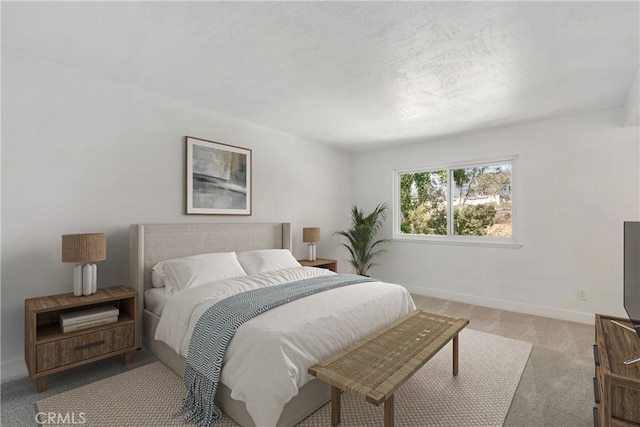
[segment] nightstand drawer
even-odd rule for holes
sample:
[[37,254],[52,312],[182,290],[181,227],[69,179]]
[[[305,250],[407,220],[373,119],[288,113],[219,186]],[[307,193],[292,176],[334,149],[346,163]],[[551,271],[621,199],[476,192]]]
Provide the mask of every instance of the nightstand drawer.
[[134,346],[134,324],[129,324],[98,331],[91,333],[38,345],[36,350],[37,364],[37,372],[41,372],[126,348]]

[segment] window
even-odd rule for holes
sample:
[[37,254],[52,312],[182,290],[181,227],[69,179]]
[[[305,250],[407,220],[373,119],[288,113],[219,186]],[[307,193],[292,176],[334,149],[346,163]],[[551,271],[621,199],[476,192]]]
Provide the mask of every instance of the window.
[[396,205],[394,211],[394,238],[398,239],[429,240],[467,243],[514,244],[514,193],[513,186],[516,157],[506,159],[473,163],[448,165],[443,167],[396,171]]

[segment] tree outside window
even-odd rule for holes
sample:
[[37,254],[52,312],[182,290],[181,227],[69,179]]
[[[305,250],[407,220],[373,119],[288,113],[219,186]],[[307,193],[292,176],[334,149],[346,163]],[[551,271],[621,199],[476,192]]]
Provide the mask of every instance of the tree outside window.
[[399,226],[401,234],[444,236],[450,235],[463,236],[512,237],[512,161],[430,170],[399,172]]

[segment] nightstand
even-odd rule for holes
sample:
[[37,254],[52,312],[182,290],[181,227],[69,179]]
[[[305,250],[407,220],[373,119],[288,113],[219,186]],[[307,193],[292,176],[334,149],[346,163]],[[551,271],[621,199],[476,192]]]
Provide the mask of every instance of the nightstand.
[[314,261],[304,260],[297,260],[302,266],[313,267],[323,268],[328,269],[334,272],[337,272],[337,261],[332,259],[326,259],[318,258]]
[[[137,333],[140,320],[137,310],[138,292],[123,286],[99,288],[96,294],[75,297],[72,293],[25,299],[25,358],[30,377],[38,380],[38,392],[46,391],[47,387],[47,375],[61,371],[120,354],[124,354],[124,364],[130,364],[132,351],[140,348],[139,339]],[[100,306],[113,306],[119,309],[118,321],[71,332],[62,333],[59,321],[59,314],[99,307]]]

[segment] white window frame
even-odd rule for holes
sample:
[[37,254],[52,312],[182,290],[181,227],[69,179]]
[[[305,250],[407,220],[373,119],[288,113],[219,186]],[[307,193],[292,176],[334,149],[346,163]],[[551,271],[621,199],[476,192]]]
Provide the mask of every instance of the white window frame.
[[[428,243],[509,247],[518,248],[522,246],[517,240],[519,236],[518,225],[518,214],[519,202],[517,197],[518,191],[517,187],[518,161],[518,155],[448,163],[407,169],[397,169],[393,171],[393,227],[392,240],[397,241],[406,241]],[[468,236],[454,235],[452,230],[453,224],[453,203],[448,202],[447,213],[448,222],[447,227],[448,235],[429,235],[400,233],[401,208],[400,197],[400,175],[409,173],[437,171],[442,170],[447,170],[447,200],[452,201],[453,178],[452,171],[456,169],[493,165],[502,163],[511,163],[511,195],[512,233],[511,237],[483,236]]]

